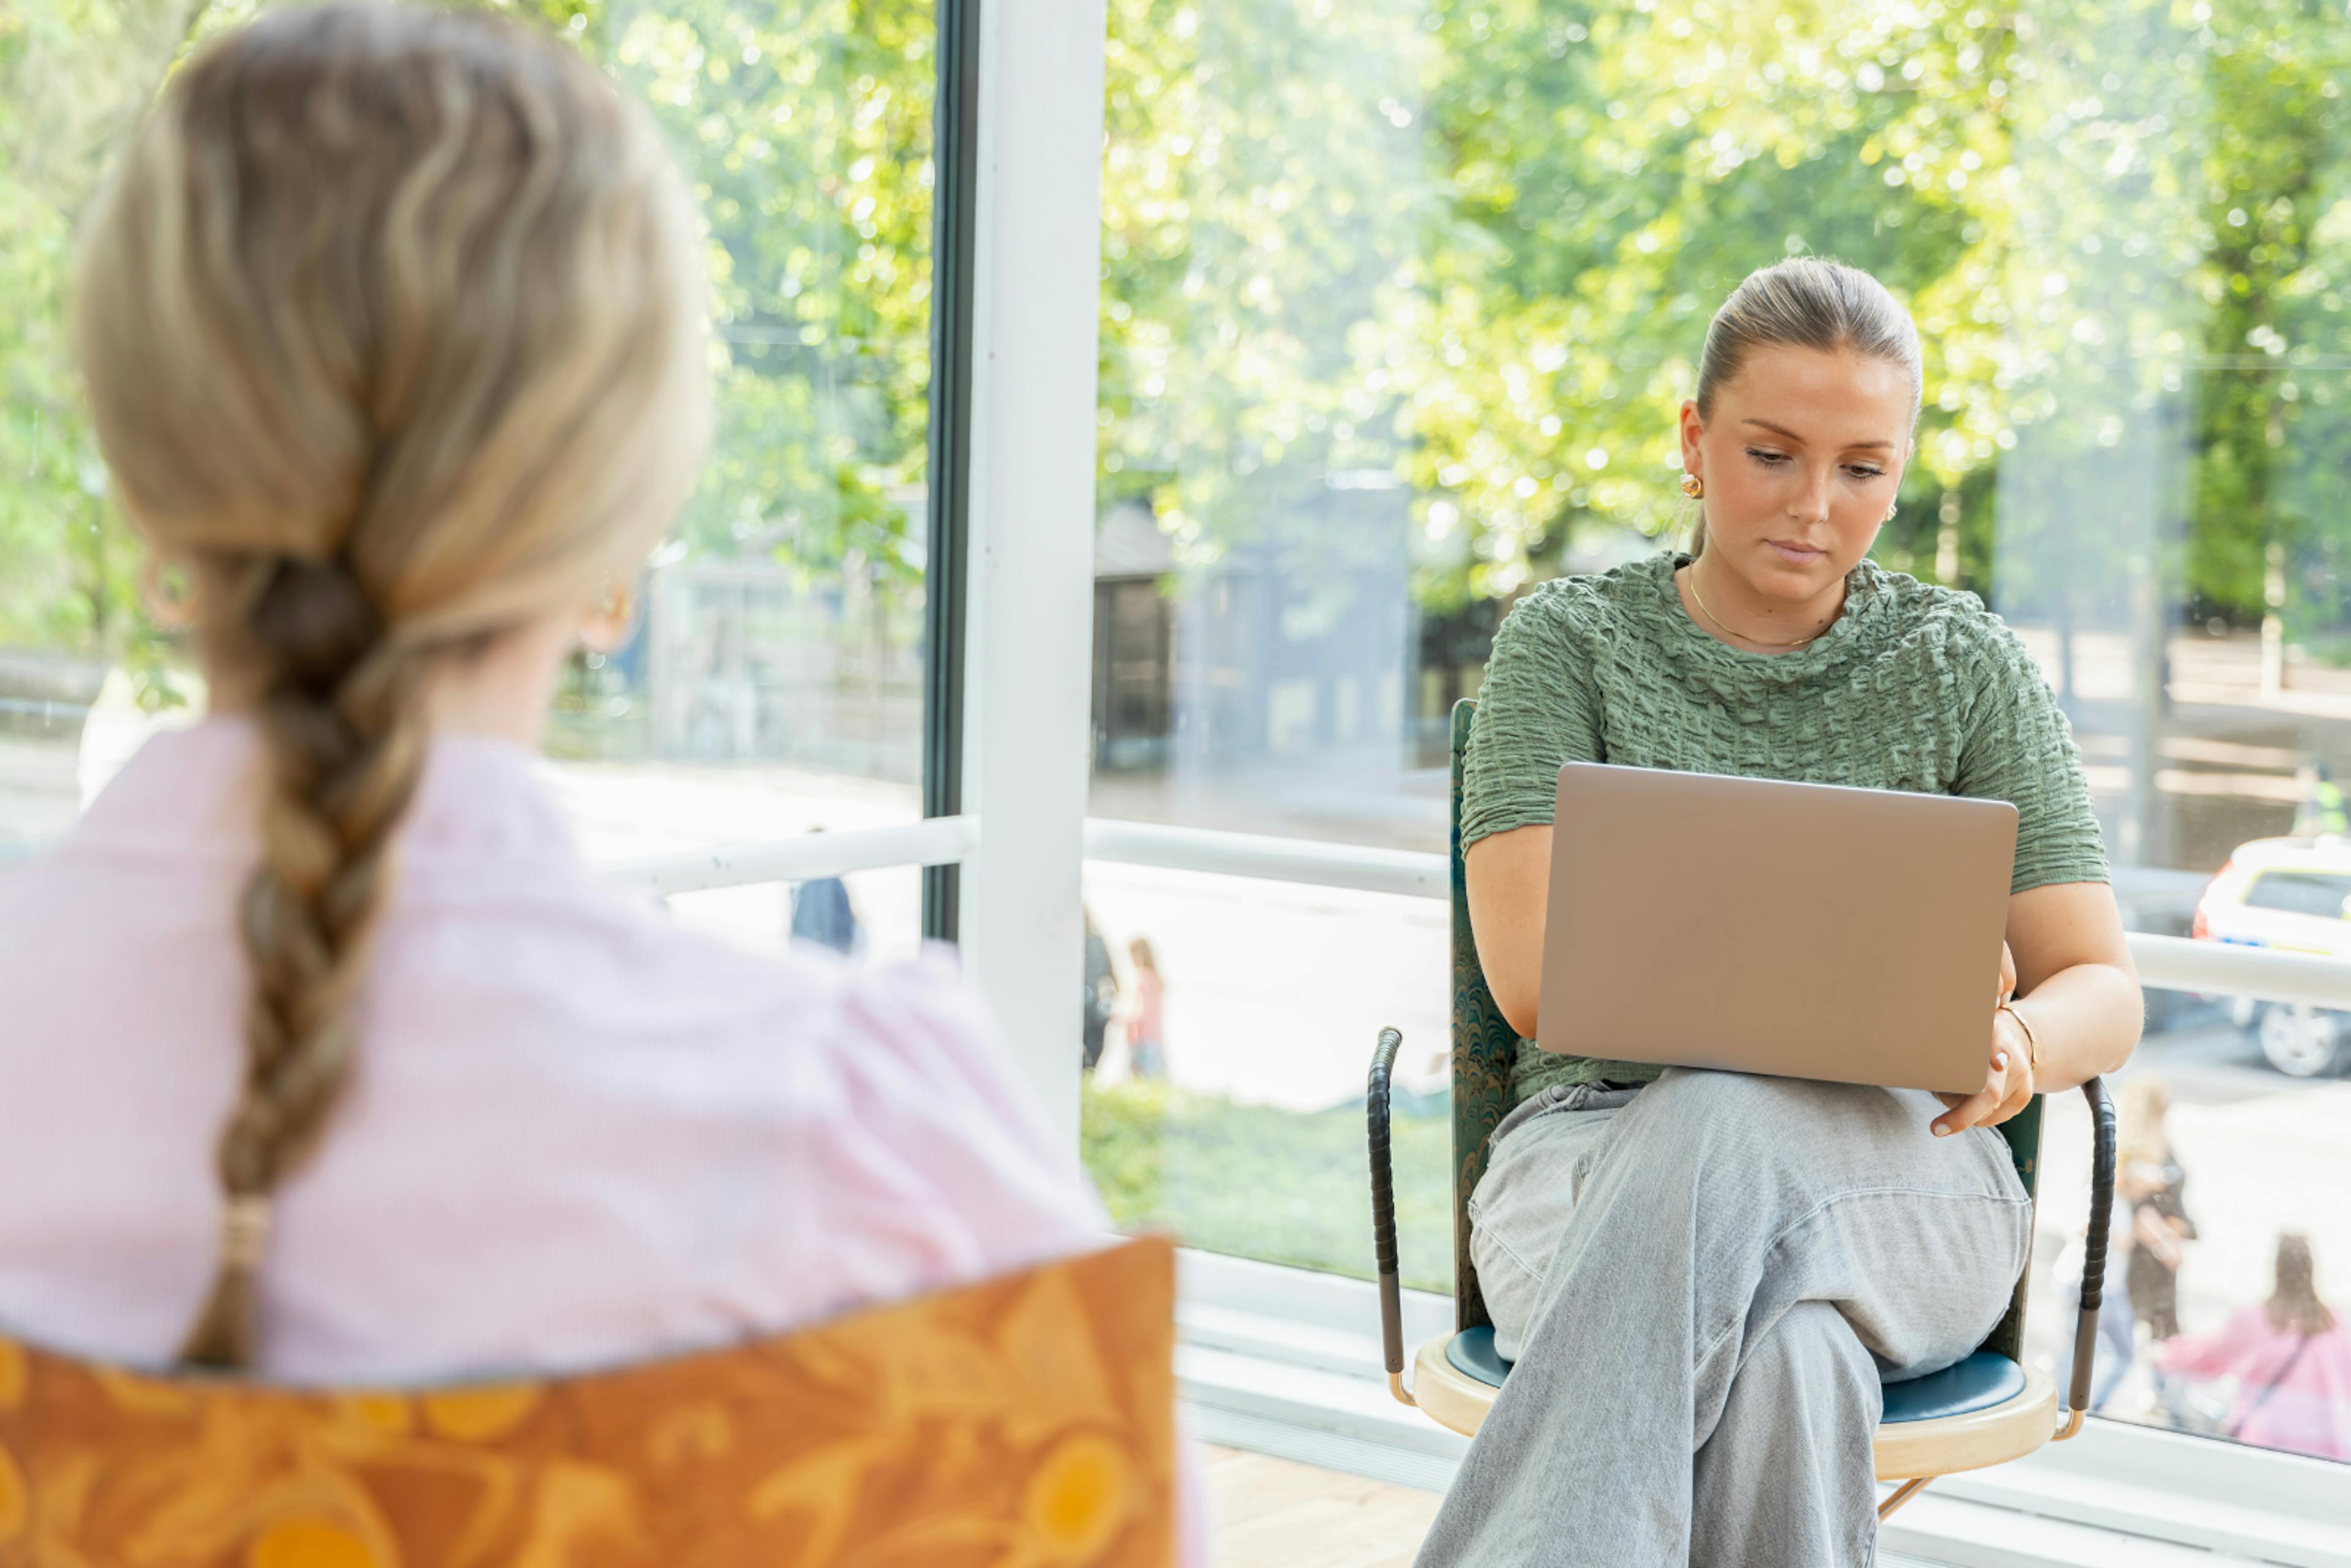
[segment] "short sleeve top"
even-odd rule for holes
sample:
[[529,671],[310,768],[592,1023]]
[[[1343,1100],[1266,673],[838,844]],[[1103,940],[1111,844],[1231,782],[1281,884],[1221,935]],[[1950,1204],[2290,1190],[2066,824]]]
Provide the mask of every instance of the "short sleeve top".
[[[1709,637],[1683,609],[1673,578],[1687,556],[1664,552],[1603,573],[1562,578],[1542,585],[1516,605],[1497,634],[1464,767],[1462,843],[1552,819],[1557,768],[1573,760],[2006,800],[2021,815],[2011,890],[2108,879],[2107,860],[2070,724],[2021,638],[1973,594],[1935,587],[1864,559],[1848,576],[1844,612],[1814,643],[1783,654],[1746,653]],[[1516,1098],[1553,1082],[1649,1080],[1656,1067],[1545,1053],[1522,1041],[1513,1083]]]

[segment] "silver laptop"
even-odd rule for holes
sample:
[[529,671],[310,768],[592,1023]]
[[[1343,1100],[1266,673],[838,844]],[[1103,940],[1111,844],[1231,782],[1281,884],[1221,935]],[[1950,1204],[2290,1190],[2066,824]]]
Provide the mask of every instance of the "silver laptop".
[[1983,1088],[2019,816],[2007,802],[1573,762],[1558,775],[1537,1043],[1558,1053],[1965,1093]]

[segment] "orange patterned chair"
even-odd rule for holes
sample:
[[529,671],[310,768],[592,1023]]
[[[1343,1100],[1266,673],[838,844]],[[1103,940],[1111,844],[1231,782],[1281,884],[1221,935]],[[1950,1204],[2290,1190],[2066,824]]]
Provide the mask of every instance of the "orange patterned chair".
[[1171,1245],[1152,1238],[757,1343],[563,1379],[415,1389],[317,1390],[95,1365],[0,1339],[0,1568],[1164,1568],[1174,1562],[1176,1511]]

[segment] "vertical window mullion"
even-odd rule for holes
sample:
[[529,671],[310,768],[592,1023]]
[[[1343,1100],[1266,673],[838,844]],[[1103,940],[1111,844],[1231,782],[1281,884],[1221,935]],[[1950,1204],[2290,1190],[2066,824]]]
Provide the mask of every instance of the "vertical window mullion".
[[[933,288],[925,606],[924,810],[925,817],[954,816],[963,810],[964,713],[970,462],[971,328],[980,0],[937,0],[938,59],[935,105]],[[949,864],[924,869],[922,927],[925,937],[953,942],[959,937],[960,866]]]

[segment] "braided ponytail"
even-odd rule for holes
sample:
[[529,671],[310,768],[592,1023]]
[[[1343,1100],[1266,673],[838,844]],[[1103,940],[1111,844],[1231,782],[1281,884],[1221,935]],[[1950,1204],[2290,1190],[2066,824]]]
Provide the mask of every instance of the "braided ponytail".
[[266,762],[261,860],[246,884],[239,929],[255,980],[245,1029],[246,1067],[238,1102],[219,1138],[216,1165],[226,1204],[215,1283],[181,1352],[188,1363],[234,1368],[250,1364],[256,1345],[256,1272],[266,1244],[270,1199],[282,1177],[309,1150],[349,1074],[354,1035],[353,1002],[389,884],[391,835],[413,794],[426,745],[419,702],[421,659],[384,640],[380,619],[347,569],[286,558],[253,562],[246,626],[269,680],[256,706]]
[[157,555],[187,569],[198,644],[218,701],[250,710],[263,747],[260,854],[235,915],[251,976],[237,1097],[215,1150],[224,1208],[217,1272],[182,1351],[186,1361],[227,1368],[252,1364],[259,1341],[256,1285],[276,1197],[319,1142],[354,1066],[358,1002],[392,884],[395,841],[428,749],[425,689],[442,662],[517,630],[582,611],[613,575],[640,562],[681,503],[707,435],[703,285],[684,190],[645,118],[572,51],[488,16],[346,2],[277,13],[216,40],[177,74],[93,209],[81,254],[76,329],[96,425],[127,515]]

